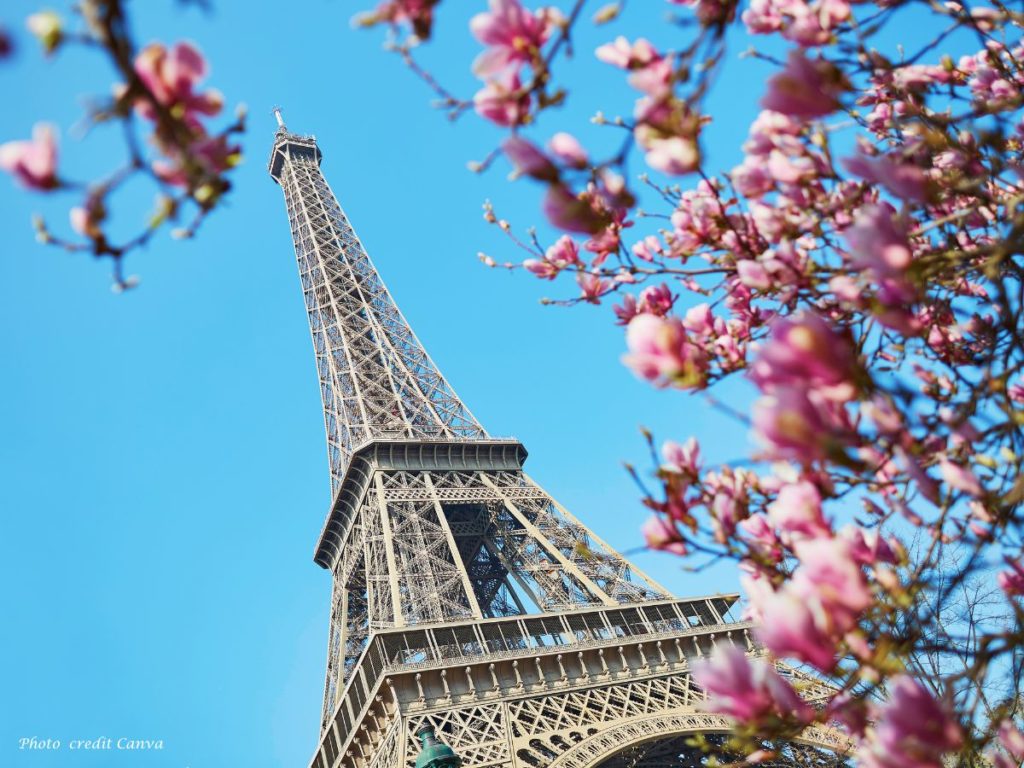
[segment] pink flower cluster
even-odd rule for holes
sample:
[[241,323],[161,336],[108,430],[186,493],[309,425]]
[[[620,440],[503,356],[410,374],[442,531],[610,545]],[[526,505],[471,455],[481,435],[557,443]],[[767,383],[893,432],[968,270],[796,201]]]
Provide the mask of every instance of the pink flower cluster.
[[668,0],[673,4],[689,6],[693,8],[699,22],[705,26],[720,26],[732,21],[735,17],[736,5],[736,0]]
[[[142,50],[135,59],[135,71],[148,94],[136,97],[134,104],[139,114],[154,123],[154,143],[167,159],[153,163],[153,171],[168,183],[185,187],[193,185],[199,176],[216,177],[236,164],[240,148],[230,144],[226,136],[214,136],[208,133],[201,118],[219,114],[223,106],[223,97],[216,91],[196,92],[196,86],[208,75],[208,67],[201,53],[190,43],[178,43],[169,49],[159,43],[153,43]],[[184,143],[178,134],[182,131],[189,133]]]
[[596,52],[598,59],[631,72],[628,78],[629,84],[645,95],[636,102],[634,113],[635,121],[634,136],[639,146],[644,149],[648,166],[671,175],[682,175],[693,171],[699,166],[699,152],[697,140],[702,121],[684,102],[676,98],[673,92],[675,78],[673,56],[659,53],[649,41],[642,38],[631,43],[623,36],[613,42],[599,47]]
[[620,323],[627,325],[626,341],[629,351],[622,360],[638,377],[652,382],[657,386],[698,389],[706,386],[712,373],[717,375],[741,368],[745,361],[745,346],[750,327],[741,319],[735,318],[728,321],[714,315],[707,304],[701,304],[689,309],[681,320],[668,314],[675,303],[675,298],[667,284],[649,286],[642,291],[638,300],[626,294],[622,304],[614,307]]
[[[861,614],[873,601],[858,555],[862,552],[849,538],[833,535],[827,528],[809,539],[789,531],[792,538],[791,548],[798,565],[791,578],[775,589],[762,575],[746,576],[744,585],[750,599],[749,614],[760,623],[756,631],[759,640],[776,656],[794,658],[829,673],[834,669],[840,646],[857,627]],[[788,510],[786,514],[805,515],[808,511]],[[813,510],[820,519],[820,508]]]
[[784,69],[769,80],[768,90],[761,103],[764,108],[803,121],[823,117],[837,110],[840,106],[839,96],[850,87],[841,71],[836,65],[822,58],[809,58],[803,51],[795,50],[790,52]]
[[523,262],[523,266],[528,270],[539,277],[550,280],[555,278],[564,269],[581,265],[578,248],[574,240],[569,235],[563,235],[555,244],[547,249],[543,259],[529,259]]
[[474,16],[470,24],[471,32],[486,48],[474,62],[473,71],[486,83],[474,98],[475,110],[483,117],[501,126],[514,126],[526,123],[532,102],[529,89],[523,87],[522,74],[523,66],[531,66],[536,70],[543,67],[541,50],[563,18],[555,8],[543,8],[533,12],[527,11],[518,0],[489,0],[490,10]]
[[749,8],[742,13],[742,20],[752,34],[765,34],[780,33],[785,38],[805,47],[824,45],[831,41],[836,30],[851,17],[851,4],[845,0],[815,0],[811,2],[804,0],[751,0]]
[[702,708],[743,721],[748,726],[771,720],[784,720],[806,723],[812,719],[813,711],[799,696],[791,684],[782,677],[768,660],[752,658],[741,648],[728,642],[717,647],[710,659],[694,663],[692,673],[696,682],[704,689],[707,699]]
[[1020,596],[1024,595],[1024,566],[1019,559],[1012,559],[1008,558],[1006,562],[1010,569],[1000,572],[997,576],[997,580],[1000,587],[1008,596]]
[[404,24],[410,25],[415,35],[423,41],[430,37],[434,19],[434,9],[440,0],[388,0],[379,5],[374,11],[357,17],[357,22],[365,27],[380,23],[388,23],[393,25]]
[[671,310],[677,297],[665,283],[655,286],[649,286],[643,289],[637,299],[631,294],[624,295],[622,304],[613,307],[619,324],[626,325],[636,316],[643,313],[647,313],[661,317],[666,316]]
[[[590,265],[594,270],[599,269],[609,255],[618,251],[621,241],[621,231],[633,225],[625,216],[635,202],[622,177],[606,169],[593,173],[580,192],[573,191],[570,176],[587,169],[590,161],[586,152],[574,136],[561,131],[552,137],[545,152],[528,140],[518,135],[509,136],[501,147],[513,165],[516,176],[527,176],[547,184],[547,191],[544,201],[544,212],[553,225],[565,231],[592,235],[583,248],[595,254]],[[576,275],[589,300],[604,293],[605,281],[595,273],[588,276]],[[537,259],[530,259],[523,263],[526,268],[543,278],[553,278],[557,273]],[[601,290],[594,290],[600,284]]]
[[753,421],[755,432],[764,446],[766,456],[778,459],[790,459],[809,464],[841,451],[850,438],[852,427],[845,405],[855,393],[856,360],[848,340],[833,331],[821,317],[811,312],[801,312],[773,323],[769,340],[765,343],[758,358],[751,367],[750,376],[764,395],[753,407]]
[[989,756],[994,768],[1019,768],[1024,761],[1024,732],[1009,719],[1001,723],[997,732],[998,736],[998,749],[993,751]]
[[963,742],[963,734],[959,725],[951,715],[948,707],[936,699],[921,683],[906,675],[901,675],[892,679],[884,703],[871,708],[870,719],[873,723],[861,736],[857,754],[858,764],[867,768],[944,768],[944,754],[957,750]]
[[[201,130],[199,115],[211,116],[219,114],[223,106],[223,97],[216,89],[197,94],[195,86],[208,75],[208,67],[201,53],[190,43],[177,43],[169,50],[161,43],[154,43],[145,47],[135,58],[135,71],[156,103],[184,119],[196,130]],[[138,112],[144,117],[155,122],[159,119],[154,105],[147,98],[140,98],[135,105]]]
[[637,315],[627,325],[626,340],[629,351],[623,358],[623,362],[639,376],[659,387],[699,388],[703,386],[708,365],[708,356],[704,349],[692,341],[684,324],[677,318],[668,318],[645,312]]

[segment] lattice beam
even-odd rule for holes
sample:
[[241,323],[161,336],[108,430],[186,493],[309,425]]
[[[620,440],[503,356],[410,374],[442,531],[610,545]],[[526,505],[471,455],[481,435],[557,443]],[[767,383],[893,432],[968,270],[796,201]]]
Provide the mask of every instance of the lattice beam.
[[485,438],[486,433],[434,365],[395,304],[319,168],[321,154],[313,139],[290,134],[283,127],[276,135],[270,171],[283,190],[297,258],[321,386],[333,493],[337,492],[354,447],[376,437],[416,437]]

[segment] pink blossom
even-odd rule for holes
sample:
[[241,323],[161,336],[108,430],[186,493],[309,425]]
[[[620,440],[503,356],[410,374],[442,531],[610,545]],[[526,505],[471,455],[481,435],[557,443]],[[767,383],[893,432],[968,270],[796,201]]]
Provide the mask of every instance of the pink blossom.
[[809,59],[800,50],[794,50],[789,55],[785,69],[771,78],[768,84],[768,91],[761,101],[762,107],[804,121],[828,115],[840,107],[838,95],[847,88],[842,74],[832,63],[822,59]]
[[852,157],[844,159],[842,163],[847,171],[870,182],[881,185],[898,198],[920,202],[926,202],[928,197],[928,180],[923,170],[915,166],[886,154],[872,158],[861,151]]
[[700,124],[696,116],[680,103],[642,99],[637,106],[637,124],[633,132],[639,146],[646,151],[646,161],[651,167],[671,175],[680,175],[692,172],[698,167],[700,157],[696,139]]
[[1024,760],[1024,733],[1014,723],[1010,718],[1001,723],[997,733],[1000,751],[995,751],[990,754],[993,768],[1019,768]]
[[885,135],[889,129],[893,127],[893,109],[892,105],[886,102],[877,103],[866,118],[869,129],[876,134]]
[[664,442],[662,448],[663,468],[673,472],[684,473],[696,477],[700,468],[700,449],[696,439],[692,437],[682,444],[669,440]]
[[[218,91],[212,90],[197,94],[193,88],[207,75],[208,70],[206,62],[201,53],[190,43],[177,43],[169,51],[162,44],[154,43],[147,46],[137,55],[134,65],[137,75],[158,103],[169,110],[180,111],[185,118],[194,121],[196,114],[217,115],[223,107],[223,98]],[[139,99],[136,105],[140,113],[149,119],[156,120],[156,112],[147,100]]]
[[574,240],[568,235],[563,235],[556,243],[547,249],[542,260],[530,259],[524,261],[523,266],[532,273],[545,279],[553,279],[566,267],[580,264],[578,247]]
[[749,128],[748,138],[743,147],[743,151],[749,156],[762,157],[777,149],[788,154],[799,154],[806,150],[798,138],[805,128],[801,123],[786,115],[769,110],[762,110]]
[[587,193],[576,195],[564,184],[558,183],[549,186],[543,202],[544,213],[552,224],[562,230],[595,235],[604,231],[608,223],[608,217],[594,206],[593,197]]
[[773,590],[764,578],[751,579],[745,578],[742,583],[750,599],[750,618],[758,623],[755,633],[760,642],[776,656],[798,659],[826,672],[831,671],[835,667],[837,651],[836,638],[822,626],[828,624],[823,614],[824,608],[816,601],[808,601],[792,590]]
[[665,134],[649,124],[643,123],[637,126],[635,133],[638,144],[646,150],[645,160],[650,167],[671,175],[681,175],[691,173],[698,167],[699,153],[695,140],[689,137]]
[[204,137],[195,141],[189,146],[187,156],[175,149],[172,153],[173,162],[158,160],[151,163],[154,173],[169,184],[186,187],[194,181],[194,172],[189,168],[190,164],[205,175],[216,176],[236,165],[240,156],[240,147],[230,144],[226,136],[222,136]]
[[24,187],[43,191],[55,189],[59,184],[56,174],[57,158],[57,145],[53,126],[43,123],[38,123],[34,126],[32,139],[25,141],[13,141],[0,145],[0,169],[12,174]]
[[702,336],[706,336],[712,334],[715,330],[715,318],[710,307],[707,303],[702,303],[692,307],[686,312],[683,322],[685,327],[693,333]]
[[782,554],[781,544],[773,529],[769,524],[764,516],[759,514],[754,514],[739,522],[737,526],[741,539],[755,552],[762,558],[772,562],[777,562],[781,560]]
[[577,198],[589,206],[589,214],[597,227],[583,247],[596,254],[593,266],[600,266],[608,256],[618,251],[622,243],[622,230],[633,226],[632,222],[627,220],[627,215],[635,200],[621,176],[604,169],[600,174],[596,183],[590,183],[585,192]]
[[816,178],[817,174],[817,167],[813,158],[806,155],[792,156],[778,150],[773,150],[768,154],[766,170],[773,180],[786,187],[808,182]]
[[618,325],[627,325],[632,319],[638,315],[641,311],[634,296],[630,294],[624,294],[623,299],[621,304],[613,305],[612,309],[616,316]]
[[677,297],[672,293],[668,286],[663,283],[656,286],[649,286],[642,291],[639,298],[639,308],[644,312],[663,317],[671,310]]
[[984,495],[983,489],[974,473],[968,468],[959,466],[943,456],[940,460],[940,472],[944,481],[952,488],[965,492],[972,496],[977,497]]
[[852,380],[857,363],[849,341],[837,333],[815,312],[802,311],[772,323],[770,336],[750,369],[750,377],[763,392],[785,386],[820,387],[836,387]]
[[820,0],[812,4],[794,3],[788,6],[793,14],[793,21],[784,28],[784,36],[803,46],[823,45],[829,41],[832,35],[832,30],[850,17],[850,5],[844,0]]
[[864,575],[850,541],[842,538],[817,537],[812,539],[797,540],[792,547],[800,564],[786,586],[809,603],[816,603],[822,607],[823,615],[816,616],[819,626],[832,631],[838,637],[854,627],[862,611],[871,604],[871,594]]
[[740,500],[730,493],[720,491],[714,495],[709,511],[710,511],[716,541],[722,544],[727,543],[728,539],[735,532],[737,523],[744,511],[740,504]]
[[702,179],[696,187],[683,193],[671,218],[674,229],[670,241],[674,255],[687,255],[703,244],[716,241],[721,235],[721,226],[724,215],[723,206],[718,197],[716,187]]
[[489,76],[511,65],[524,62],[528,64],[551,35],[553,17],[545,12],[529,13],[518,0],[489,0],[490,11],[475,15],[470,22],[471,33],[488,48],[474,61],[473,70],[480,77]]
[[742,20],[752,34],[768,34],[780,31],[783,37],[805,47],[824,45],[832,39],[836,29],[850,17],[850,3],[845,0],[811,0],[796,2],[789,0],[752,0],[749,7],[742,15]]
[[627,328],[626,337],[629,353],[623,356],[623,362],[639,377],[651,382],[658,387],[676,386],[682,388],[698,387],[702,385],[707,364],[706,353],[691,342],[683,325],[677,318],[661,318],[645,312],[632,319]]
[[856,697],[847,690],[833,697],[827,707],[828,714],[840,723],[851,734],[858,737],[863,734],[867,726],[867,713],[863,700]]
[[907,675],[899,675],[891,680],[885,703],[872,708],[871,717],[875,723],[866,732],[857,752],[858,764],[867,768],[941,768],[945,763],[942,756],[959,748],[963,741],[962,730],[945,705],[941,703],[919,683]]
[[417,37],[424,40],[429,39],[432,27],[434,7],[440,0],[389,0],[380,4],[373,12],[357,17],[357,22],[365,26],[379,23],[383,21],[395,24],[401,22],[409,23]]
[[502,148],[506,155],[513,164],[518,174],[529,176],[536,179],[550,182],[557,181],[559,177],[558,171],[553,162],[539,149],[531,142],[517,135],[511,135],[503,142]]
[[823,515],[820,494],[817,488],[811,483],[805,481],[786,485],[780,491],[776,499],[768,508],[768,516],[771,523],[785,534],[806,537],[826,536],[830,534],[830,528]]
[[669,0],[678,5],[685,5],[693,8],[699,22],[705,26],[720,25],[732,20],[735,16],[736,4],[733,0]]
[[488,80],[483,88],[474,95],[474,108],[478,114],[500,126],[513,126],[523,123],[529,112],[531,99],[529,93],[523,91],[519,75],[513,71],[505,71]]
[[845,635],[855,628],[861,614],[871,604],[871,595],[865,577],[848,541],[823,535],[812,539],[800,539],[792,545],[799,564],[792,576],[777,589],[773,589],[765,578],[745,579],[744,584],[750,598],[751,617],[762,624],[757,628],[757,636],[773,654],[799,659],[827,672],[834,667],[838,644]]
[[1015,596],[1024,595],[1024,566],[1017,559],[1006,558],[1006,562],[1011,570],[1001,571],[997,576],[997,582],[1006,595],[1011,596]]
[[655,255],[660,256],[664,254],[664,249],[657,237],[651,235],[634,244],[631,250],[633,254],[642,260],[650,263],[655,261]]
[[597,275],[586,272],[578,272],[576,276],[576,280],[581,292],[580,296],[589,303],[596,304],[600,304],[600,298],[609,289],[610,283]]
[[852,266],[865,271],[874,285],[878,299],[883,305],[899,307],[915,300],[918,292],[906,274],[914,258],[904,224],[895,214],[894,210],[886,204],[864,206],[857,211],[853,225],[843,233],[850,247],[850,261]]
[[586,168],[590,162],[586,152],[576,138],[567,132],[558,132],[549,141],[548,148],[556,157],[570,167],[578,169]]
[[680,556],[685,556],[688,552],[685,540],[677,527],[660,515],[655,514],[650,516],[641,528],[647,546],[652,549],[664,551]]
[[880,434],[897,434],[904,428],[904,421],[902,415],[895,405],[890,397],[877,393],[870,400],[862,404],[862,413],[873,421]]
[[620,36],[614,42],[599,47],[596,51],[597,58],[603,62],[631,71],[628,81],[631,86],[661,101],[668,93],[674,76],[672,59],[661,55],[648,41],[642,38],[631,44],[626,38]]
[[632,87],[646,94],[657,102],[665,103],[669,101],[668,96],[670,92],[674,74],[672,60],[668,58],[659,58],[646,66],[632,70],[627,80]]
[[603,45],[596,49],[596,55],[599,60],[617,67],[625,69],[636,69],[645,67],[660,59],[660,55],[650,42],[645,39],[641,38],[631,43],[623,36],[619,36],[614,42]]
[[730,174],[730,179],[738,192],[748,198],[759,198],[774,188],[774,180],[762,158],[751,156],[747,156],[741,165],[734,167]]
[[106,215],[102,197],[96,194],[89,194],[83,205],[72,208],[69,213],[70,223],[74,231],[83,236],[95,239],[99,238],[102,234],[100,226]]
[[766,457],[777,459],[790,459],[806,463],[823,458],[838,441],[841,424],[835,409],[815,392],[808,392],[796,387],[784,387],[777,389],[755,402],[752,411],[752,419],[755,435],[764,446]]
[[857,562],[863,565],[872,566],[880,563],[887,564],[895,564],[899,558],[898,553],[903,550],[896,539],[885,540],[877,530],[867,530],[855,525],[849,525],[840,530],[840,537],[848,543],[851,557]]
[[717,647],[709,660],[694,662],[692,673],[695,680],[705,691],[708,699],[703,708],[748,723],[770,717],[792,719],[802,723],[811,720],[812,709],[800,699],[793,687],[764,659],[752,659],[738,646],[725,642]]
[[782,27],[782,18],[777,9],[774,0],[751,0],[748,9],[744,11],[741,17],[748,30],[753,34],[766,34],[777,31]]

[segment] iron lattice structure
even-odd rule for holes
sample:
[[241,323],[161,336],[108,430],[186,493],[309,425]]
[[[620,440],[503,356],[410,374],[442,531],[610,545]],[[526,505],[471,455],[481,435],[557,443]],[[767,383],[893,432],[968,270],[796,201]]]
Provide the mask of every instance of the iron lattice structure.
[[[460,754],[464,766],[552,766],[699,765],[702,758],[679,746],[685,733],[723,731],[726,722],[698,710],[701,693],[690,681],[689,664],[720,642],[742,643],[755,653],[748,623],[731,619],[736,594],[678,600],[628,562],[554,500],[522,470],[527,453],[519,441],[490,438],[437,369],[399,311],[320,170],[322,156],[315,139],[288,132],[279,116],[268,172],[283,190],[311,332],[323,402],[333,501],[313,559],[334,575],[320,740],[311,768],[412,768],[417,752],[416,732],[426,724]],[[809,733],[807,743],[840,744],[830,733]],[[812,698],[826,689],[808,678],[802,681]]]

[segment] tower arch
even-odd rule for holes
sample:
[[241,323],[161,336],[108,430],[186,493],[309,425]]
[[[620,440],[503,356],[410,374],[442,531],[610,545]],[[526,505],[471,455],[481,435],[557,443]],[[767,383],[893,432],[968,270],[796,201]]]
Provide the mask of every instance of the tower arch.
[[[697,711],[667,713],[651,717],[639,717],[612,725],[580,741],[550,763],[549,768],[630,768],[634,765],[655,768],[672,765],[685,766],[685,761],[670,762],[667,758],[672,752],[679,753],[685,751],[685,738],[697,734],[712,735],[730,732],[730,723],[725,717]],[[814,726],[807,729],[792,742],[799,746],[824,750],[837,755],[836,765],[841,765],[842,757],[850,748],[850,741],[836,730]],[[652,763],[650,753],[640,763],[618,758],[633,752],[639,761],[641,752],[636,748],[649,746],[667,745],[659,751],[663,754]]]

